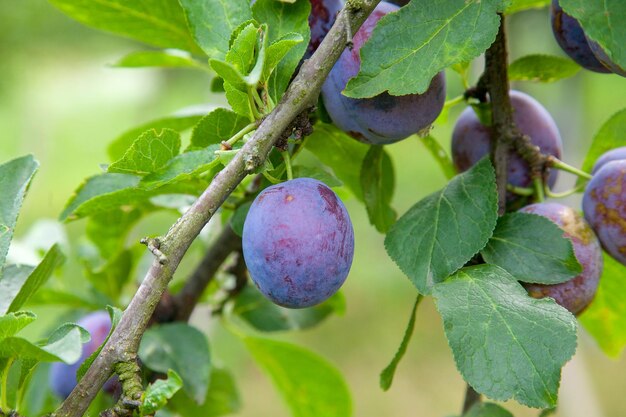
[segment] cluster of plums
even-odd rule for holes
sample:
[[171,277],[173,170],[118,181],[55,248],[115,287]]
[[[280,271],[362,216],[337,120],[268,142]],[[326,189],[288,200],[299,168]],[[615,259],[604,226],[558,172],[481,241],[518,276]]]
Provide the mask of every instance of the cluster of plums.
[[566,54],[582,67],[595,72],[602,73],[614,73],[626,77],[626,70],[610,59],[606,52],[599,44],[588,37],[577,20],[564,12],[560,5],[558,0],[552,0],[551,9],[551,17],[552,29],[557,42]]

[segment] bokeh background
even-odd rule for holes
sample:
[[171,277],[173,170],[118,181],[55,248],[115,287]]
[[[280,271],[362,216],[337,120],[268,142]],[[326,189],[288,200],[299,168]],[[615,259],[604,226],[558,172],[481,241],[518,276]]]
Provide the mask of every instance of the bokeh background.
[[[223,98],[209,92],[210,76],[194,70],[122,69],[110,66],[126,53],[146,48],[134,42],[84,27],[64,16],[44,0],[1,0],[0,13],[0,162],[32,152],[41,164],[21,214],[16,235],[23,238],[38,219],[56,219],[69,196],[83,178],[100,172],[99,164],[107,162],[106,147],[111,139],[134,125],[174,113],[187,106],[224,103]],[[459,413],[465,386],[456,369],[442,330],[440,319],[429,299],[420,306],[414,337],[390,391],[384,394],[378,387],[378,374],[395,352],[402,336],[415,295],[414,288],[385,253],[382,237],[368,223],[363,207],[348,199],[347,204],[355,226],[357,244],[354,264],[345,288],[347,311],[343,317],[333,317],[315,329],[277,336],[307,346],[331,360],[344,373],[353,395],[355,417],[441,417]],[[626,104],[626,79],[613,75],[601,75],[584,71],[572,78],[551,84],[516,83],[515,88],[529,92],[547,107],[559,125],[565,145],[564,161],[579,166],[593,136],[602,123]],[[564,370],[558,417],[625,417],[626,356],[616,360],[608,359],[581,327],[578,352]],[[209,336],[215,360],[234,371],[243,403],[239,417],[289,416],[288,410],[265,376],[259,371],[236,338],[211,323],[207,312],[199,311],[192,319],[199,327],[211,329]],[[399,213],[404,213],[410,206],[445,183],[445,179],[416,137],[388,147],[396,167],[397,185],[393,204]],[[547,10],[521,12],[509,20],[512,59],[529,53],[562,54],[552,36]],[[27,329],[29,336],[37,338],[64,317],[78,312],[60,308],[36,308],[40,324]],[[134,239],[144,234],[163,234],[176,217],[170,213],[151,216],[131,232]],[[66,265],[56,284],[79,288],[84,277],[79,266],[71,262]],[[464,106],[457,106],[432,132],[447,148],[454,120]],[[66,225],[71,243],[83,234],[84,221]],[[539,412],[511,403],[506,405],[519,417],[537,416]],[[448,96],[453,97],[463,92],[457,76],[450,72]],[[192,250],[182,270],[190,269],[201,253]],[[575,181],[563,173],[557,189],[566,189]],[[473,82],[480,73],[483,59],[477,59],[473,69]],[[579,207],[579,198],[571,197],[567,203]]]

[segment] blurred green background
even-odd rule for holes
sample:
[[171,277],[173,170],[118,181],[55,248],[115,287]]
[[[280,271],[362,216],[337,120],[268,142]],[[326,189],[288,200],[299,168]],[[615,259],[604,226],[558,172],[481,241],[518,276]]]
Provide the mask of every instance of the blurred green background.
[[[18,223],[17,237],[23,236],[38,219],[56,219],[70,195],[83,178],[100,172],[99,164],[107,162],[106,145],[121,132],[137,124],[172,113],[189,106],[224,103],[223,98],[209,93],[209,76],[193,70],[120,69],[109,66],[128,52],[145,48],[140,44],[86,28],[67,18],[43,0],[1,0],[0,5],[0,162],[32,152],[41,164]],[[432,302],[426,300],[420,308],[414,337],[391,390],[385,394],[378,388],[378,374],[392,356],[402,336],[415,295],[414,288],[386,255],[382,237],[369,225],[363,208],[354,201],[346,201],[355,227],[357,245],[353,268],[344,288],[348,307],[344,317],[333,317],[316,329],[279,336],[307,346],[328,358],[345,374],[353,395],[355,417],[440,417],[459,413],[465,386],[455,367]],[[576,77],[552,84],[537,85],[523,82],[515,86],[532,94],[549,109],[560,127],[565,146],[565,161],[579,166],[594,133],[606,119],[626,104],[626,78],[581,71]],[[606,358],[581,327],[577,356],[564,368],[558,417],[625,416],[626,356],[617,361]],[[289,416],[287,408],[235,338],[212,324],[206,311],[197,311],[192,322],[208,330],[215,360],[234,371],[243,401],[240,416]],[[400,215],[421,198],[444,185],[445,179],[416,137],[388,147],[396,166],[397,184],[394,205]],[[546,10],[520,13],[509,20],[512,59],[530,53],[562,54],[552,36]],[[134,240],[144,234],[163,234],[175,219],[171,213],[148,217],[132,233]],[[456,106],[445,121],[437,124],[432,133],[447,147],[453,122],[463,106]],[[29,332],[36,338],[47,323],[58,321],[68,311],[57,308],[35,309],[46,320]],[[84,279],[78,266],[70,262],[65,268],[59,285],[72,286]],[[68,224],[70,242],[82,236],[84,221]],[[509,408],[519,417],[536,416],[539,412],[511,403]],[[449,98],[462,93],[458,78],[449,73]],[[192,267],[200,254],[196,249],[187,257],[180,276]],[[562,174],[557,189],[568,189],[574,179]],[[475,60],[473,82],[481,72],[482,59]],[[567,202],[578,209],[580,199],[572,196]]]

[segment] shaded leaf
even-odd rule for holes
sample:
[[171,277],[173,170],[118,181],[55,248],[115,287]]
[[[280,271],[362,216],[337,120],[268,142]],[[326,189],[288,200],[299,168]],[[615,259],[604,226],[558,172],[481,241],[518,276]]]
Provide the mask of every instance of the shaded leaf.
[[52,4],[74,19],[85,25],[141,41],[158,47],[182,49],[197,54],[202,52],[191,36],[187,28],[183,12],[177,0],[134,0],[130,2],[125,0],[49,0]]
[[371,146],[363,161],[360,176],[364,199],[370,223],[374,225],[379,232],[386,233],[396,220],[397,214],[390,204],[392,199],[395,185],[395,176],[391,159],[386,151],[384,151],[383,146]]
[[317,355],[305,349],[283,342],[253,337],[245,337],[244,341],[248,349],[257,362],[268,374],[288,405],[294,417],[345,417],[351,415],[351,401],[349,391],[343,378],[336,368]]
[[481,253],[486,262],[500,266],[520,281],[531,283],[554,284],[565,282],[582,272],[582,267],[576,258],[571,240],[564,237],[564,231],[553,222],[544,217],[527,213],[510,213],[498,219],[498,223],[491,238]]
[[189,116],[175,116],[158,119],[140,125],[125,132],[111,142],[108,147],[107,152],[110,160],[115,161],[123,157],[127,150],[142,133],[152,129],[159,131],[165,128],[177,131],[182,132],[196,125],[201,119],[203,115],[191,115]]
[[580,316],[580,321],[587,331],[591,334],[602,349],[609,356],[617,358],[626,346],[626,303],[624,303],[624,295],[626,291],[626,268],[614,259],[605,254],[604,259],[604,267],[598,290],[592,303]]
[[15,312],[21,308],[29,299],[50,277],[56,268],[64,262],[65,258],[56,243],[46,254],[40,264],[33,269],[29,270],[22,267],[8,268],[5,269],[0,280],[0,313],[6,313]]
[[417,309],[423,297],[418,294],[411,313],[409,321],[399,348],[389,364],[380,374],[380,385],[383,390],[386,391],[391,387],[397,366],[405,354],[414,331]]
[[337,293],[324,302],[314,307],[302,309],[289,309],[281,307],[268,300],[255,288],[248,286],[236,297],[233,312],[257,330],[265,332],[300,330],[316,326],[333,313],[342,314],[345,310],[345,299],[341,293]]
[[455,177],[443,189],[424,198],[407,211],[391,228],[385,239],[385,246],[389,255],[409,278],[421,294],[429,294],[433,285],[444,280],[448,276],[461,267],[483,248],[493,233],[497,220],[497,194],[495,186],[495,174],[489,158],[485,158],[469,170]]
[[248,0],[221,0],[211,1],[179,0],[184,10],[189,28],[194,38],[198,44],[210,58],[216,58],[220,59],[224,58],[229,48],[229,39],[232,32],[243,22],[248,21],[251,17],[250,8]]
[[149,385],[148,386],[144,393],[143,402],[140,408],[141,415],[152,415],[166,405],[169,399],[173,397],[175,393],[179,391],[183,384],[183,381],[177,373],[170,369],[167,372],[167,379],[159,379]]
[[10,243],[12,239],[17,219],[22,203],[31,181],[39,166],[38,162],[30,155],[15,159],[0,165],[0,194],[2,197],[0,200],[0,272],[4,266]]
[[179,154],[181,143],[180,134],[173,130],[165,128],[158,132],[153,129],[146,131],[137,138],[126,152],[122,158],[112,163],[108,168],[108,172],[144,175],[152,173],[158,170],[174,157]]
[[313,153],[323,164],[331,168],[336,177],[342,181],[358,199],[363,200],[363,194],[360,179],[360,174],[362,163],[369,149],[367,145],[361,143],[353,139],[332,125],[321,123],[317,123],[313,134],[309,137],[306,143],[306,149]]
[[457,366],[464,378],[474,389],[492,399],[502,401],[512,398],[524,405],[544,408],[551,407],[556,404],[562,366],[571,358],[576,349],[576,320],[567,310],[557,305],[552,298],[535,299],[528,296],[525,289],[506,271],[496,266],[485,264],[462,269],[447,280],[434,286],[433,293],[437,307],[443,318],[445,332]]
[[213,144],[218,144],[229,139],[234,135],[245,127],[248,123],[247,119],[230,110],[222,108],[217,108],[200,120],[193,130],[191,141],[191,146],[203,148]]
[[591,172],[596,160],[606,152],[619,147],[624,146],[624,131],[626,131],[626,109],[623,109],[613,115],[604,123],[595,136],[583,162],[582,169],[587,172]]
[[360,49],[361,63],[359,75],[349,81],[344,92],[345,96],[357,98],[371,97],[387,91],[392,95],[403,95],[425,92],[433,77],[441,70],[457,63],[469,61],[483,53],[494,42],[500,22],[497,12],[502,11],[506,2],[502,0],[442,0],[435,3],[430,0],[413,0],[397,12],[388,14],[379,21],[370,38]]
[[200,406],[183,391],[179,391],[170,402],[171,406],[179,413],[183,416],[188,417],[198,416],[207,417],[216,417],[224,415],[236,413],[240,408],[240,399],[235,384],[233,376],[225,370],[213,367],[211,372],[210,383],[204,404]]
[[139,351],[139,356],[144,365],[155,371],[164,373],[171,369],[181,376],[184,382],[184,390],[199,404],[204,403],[209,381],[211,366],[211,360],[208,343],[204,335],[198,330],[186,324],[178,323],[172,323],[152,327],[147,330],[142,339]]
[[508,69],[510,81],[516,81],[553,82],[576,75],[582,68],[570,59],[546,55],[537,54],[535,55],[528,55],[520,58],[511,63]]

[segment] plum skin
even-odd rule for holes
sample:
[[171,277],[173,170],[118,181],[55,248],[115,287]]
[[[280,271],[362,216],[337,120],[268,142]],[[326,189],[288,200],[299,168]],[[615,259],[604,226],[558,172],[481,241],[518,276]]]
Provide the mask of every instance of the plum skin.
[[596,233],[604,249],[614,258],[626,266],[626,160],[617,160],[605,163],[595,174],[586,187],[583,197],[583,210],[586,218]]
[[626,69],[620,66],[616,63],[609,57],[605,51],[598,43],[587,37],[587,40],[592,51],[596,58],[611,72],[626,78]]
[[593,167],[592,171],[592,175],[599,171],[603,166],[609,162],[620,160],[626,160],[626,146],[623,147],[615,148],[603,154],[596,162]]
[[335,293],[344,282],[350,269],[354,252],[354,233],[348,213],[342,202],[331,189],[319,181],[309,178],[299,178],[266,188],[258,195],[251,206],[244,224],[242,240],[244,258],[253,282],[266,297],[276,304],[290,308],[302,308],[319,304]]
[[343,0],[310,0],[311,6],[311,12],[309,16],[308,21],[311,32],[311,37],[304,59],[309,58],[313,54],[320,44],[334,23],[336,16],[343,6]]
[[559,226],[564,232],[564,236],[571,239],[576,257],[583,269],[579,275],[563,283],[548,285],[544,284],[522,283],[533,298],[551,297],[560,305],[577,316],[592,302],[597,290],[603,266],[602,250],[598,239],[590,226],[581,215],[571,208],[557,203],[537,203],[521,208],[521,212],[536,214],[547,218]]
[[552,29],[556,40],[560,47],[568,56],[585,69],[600,73],[610,73],[611,71],[596,57],[588,40],[579,22],[574,18],[563,11],[559,4],[558,0],[552,0],[550,12]]
[[322,88],[322,97],[326,110],[335,125],[355,138],[365,143],[380,145],[394,143],[429,127],[442,111],[445,101],[445,75],[442,71],[434,77],[428,89],[422,94],[412,94],[401,96],[392,96],[385,92],[371,98],[362,98],[356,99],[347,97],[342,94],[349,80],[358,74],[360,66],[360,48],[369,38],[377,23],[384,15],[399,10],[398,6],[381,1],[353,38],[354,47],[351,51],[346,49],[332,69]]
[[[108,313],[104,311],[98,311],[87,315],[79,320],[77,323],[91,334],[91,340],[82,346],[82,353],[80,358],[75,364],[67,364],[58,362],[52,364],[49,374],[49,383],[54,393],[61,398],[67,398],[77,384],[76,373],[83,362],[104,343],[111,329],[111,321]],[[102,387],[105,391],[112,393],[117,389],[119,384],[116,378],[112,378]]]
[[[560,158],[562,151],[562,142],[558,127],[546,109],[537,101],[528,95],[511,89],[510,95],[516,124],[522,133],[529,136],[532,143],[540,148],[542,152]],[[461,172],[468,170],[481,159],[490,153],[491,145],[491,128],[482,124],[472,108],[468,107],[462,112],[457,121],[453,131],[451,148],[454,165]],[[520,156],[511,151],[509,155],[508,166],[508,183],[518,187],[529,187],[532,182],[528,165]],[[557,170],[552,170],[548,178],[548,186],[553,187],[556,182],[558,174]],[[509,202],[516,200],[517,196],[508,195]]]

